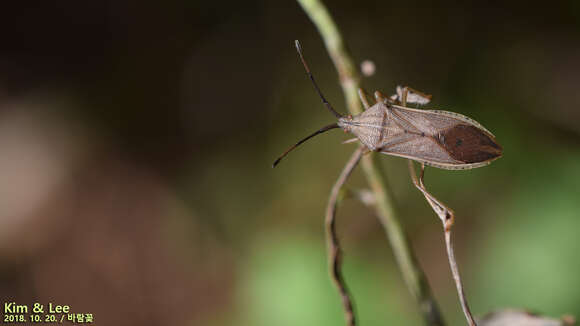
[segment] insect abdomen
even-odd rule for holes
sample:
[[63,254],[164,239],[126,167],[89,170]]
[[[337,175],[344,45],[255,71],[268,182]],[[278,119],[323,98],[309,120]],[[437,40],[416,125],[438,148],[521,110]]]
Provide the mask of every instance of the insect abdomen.
[[474,163],[490,161],[501,156],[502,152],[501,146],[495,142],[495,139],[491,136],[474,126],[462,124],[458,124],[440,133],[437,140],[442,145],[452,158],[465,163]]

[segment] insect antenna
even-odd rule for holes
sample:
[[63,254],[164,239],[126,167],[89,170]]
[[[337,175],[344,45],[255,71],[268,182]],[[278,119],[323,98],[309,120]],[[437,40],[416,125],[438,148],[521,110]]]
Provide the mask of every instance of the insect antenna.
[[302,52],[302,48],[298,40],[295,40],[295,45],[298,53],[305,69],[308,76],[312,82],[323,103],[328,110],[338,118],[342,117],[342,115],[337,112],[325,98],[322,93],[317,84],[305,60]]
[[310,135],[301,140],[286,150],[279,158],[275,160],[272,166],[272,168],[276,167],[276,166],[287,154],[300,145],[309,139],[317,135],[325,132],[332,129],[339,128],[338,124],[337,123],[333,123],[324,127]]

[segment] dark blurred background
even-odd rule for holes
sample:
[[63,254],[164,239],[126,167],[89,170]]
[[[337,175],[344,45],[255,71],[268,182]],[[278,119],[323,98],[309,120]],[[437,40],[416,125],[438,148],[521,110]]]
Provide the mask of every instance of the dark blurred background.
[[[6,2],[0,14],[0,300],[20,303],[47,302],[70,305],[73,311],[93,313],[98,325],[341,325],[343,320],[339,298],[328,276],[322,218],[330,189],[354,146],[340,143],[349,137],[338,131],[321,136],[290,155],[275,171],[269,165],[287,146],[334,119],[323,108],[294,51],[293,40],[301,40],[307,59],[327,98],[340,112],[346,112],[336,73],[318,33],[298,4],[292,1],[180,1],[149,2],[64,0]],[[504,148],[504,157],[485,168],[466,171],[427,170],[426,181],[433,193],[457,212],[455,231],[457,257],[474,314],[480,315],[505,307],[523,307],[556,317],[566,314],[580,315],[580,212],[580,2],[569,0],[534,5],[530,2],[441,2],[438,7],[427,1],[358,2],[326,1],[356,61],[371,60],[376,64],[376,74],[363,80],[364,88],[390,94],[399,83],[435,95],[430,107],[454,111],[473,117],[493,132]],[[362,325],[421,325],[420,315],[402,280],[383,231],[371,210],[353,200],[345,202],[339,212],[339,227],[344,246],[346,279],[352,290]],[[440,222],[410,182],[404,160],[381,156],[402,220],[447,321],[452,325],[464,323],[446,258]],[[358,170],[348,184],[357,190],[366,186]]]

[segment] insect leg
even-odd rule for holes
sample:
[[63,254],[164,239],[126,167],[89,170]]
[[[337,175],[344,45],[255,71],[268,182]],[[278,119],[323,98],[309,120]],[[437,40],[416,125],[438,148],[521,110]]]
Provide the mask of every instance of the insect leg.
[[454,222],[454,212],[428,192],[424,184],[424,177],[425,165],[421,163],[421,171],[419,179],[417,179],[413,163],[410,159],[408,162],[411,176],[413,183],[417,189],[421,191],[427,201],[441,220],[446,230],[450,229]]
[[364,89],[363,88],[359,88],[358,90],[358,94],[361,101],[366,111],[370,106],[367,97],[367,95]]
[[355,142],[359,140],[358,138],[352,138],[350,139],[349,139],[345,141],[342,142],[342,144],[347,144]]
[[384,103],[386,99],[385,98],[385,97],[381,92],[377,90],[378,91],[375,91],[374,95],[377,102],[381,102]]
[[398,96],[402,106],[406,106],[407,102],[412,103],[416,103],[422,105],[426,104],[430,102],[432,96],[428,94],[421,92],[407,86],[401,87],[397,85],[397,96]]
[[340,293],[347,323],[348,326],[355,326],[355,315],[352,300],[341,271],[341,252],[340,245],[336,231],[336,213],[340,191],[350,175],[360,160],[366,147],[360,146],[352,155],[332,189],[327,207],[325,221],[329,260],[329,265],[333,281]]
[[401,103],[402,106],[406,106],[407,100],[408,91],[408,87],[405,86],[402,90],[401,94],[399,94],[400,88],[401,87],[397,86],[397,94]]

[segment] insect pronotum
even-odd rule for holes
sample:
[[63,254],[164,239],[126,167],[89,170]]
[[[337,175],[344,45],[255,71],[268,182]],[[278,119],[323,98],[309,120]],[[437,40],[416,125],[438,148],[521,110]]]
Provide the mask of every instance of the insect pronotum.
[[346,132],[352,133],[361,144],[365,146],[368,152],[373,151],[405,158],[438,168],[451,170],[476,168],[487,165],[502,156],[502,148],[496,141],[494,135],[473,119],[457,113],[438,110],[426,110],[405,107],[406,103],[427,104],[430,100],[431,95],[426,95],[406,87],[397,87],[397,93],[388,99],[378,91],[375,92],[376,104],[369,106],[364,90],[359,89],[359,96],[365,108],[364,112],[355,116],[339,114],[327,101],[320,90],[303,56],[300,44],[296,40],[296,47],[307,74],[327,109],[338,118],[338,122],[326,126],[301,140],[287,150],[273,163],[273,168],[291,151],[312,137],[332,129],[341,128]]

